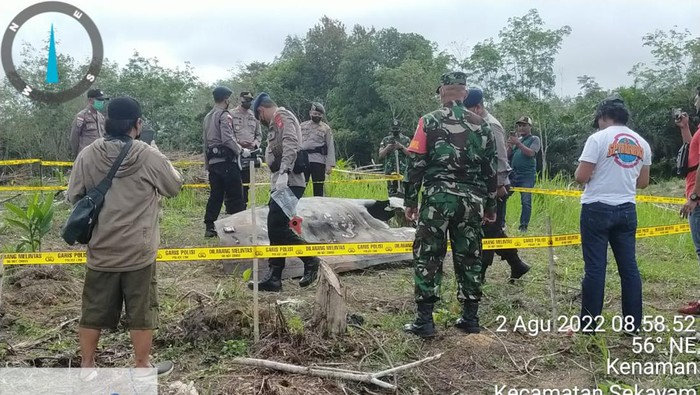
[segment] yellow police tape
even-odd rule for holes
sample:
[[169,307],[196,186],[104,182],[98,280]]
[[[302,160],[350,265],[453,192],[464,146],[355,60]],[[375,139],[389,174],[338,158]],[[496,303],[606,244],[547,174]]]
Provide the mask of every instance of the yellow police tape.
[[6,166],[17,165],[28,164],[39,163],[42,161],[38,159],[23,159],[21,160],[6,160],[0,161],[0,166]]
[[[286,257],[322,256],[372,255],[381,254],[403,254],[412,253],[412,241],[397,241],[391,242],[295,245],[275,246],[210,247],[163,249],[158,250],[157,257],[158,262],[248,259],[256,257],[261,258]],[[511,248],[535,248],[577,245],[581,243],[580,234],[566,234],[553,236],[539,236],[520,238],[485,239],[482,244],[484,250],[491,250]],[[81,264],[86,262],[86,251],[64,251],[62,252],[14,253],[0,255],[6,265],[63,264]],[[690,227],[687,223],[637,228],[636,238],[652,237],[683,233],[687,233]]]
[[[580,197],[583,192],[578,190],[558,190],[535,188],[529,188],[513,187],[510,191],[519,192],[527,192],[535,194],[539,194],[574,197]],[[686,199],[682,198],[642,195],[638,195],[635,199],[639,202],[663,203],[668,204],[685,204]]]
[[[67,190],[67,186],[0,186],[0,192],[5,191],[60,191]],[[322,182],[313,182],[316,183],[335,184],[358,183],[363,183],[382,182],[398,180],[402,179],[402,176],[389,175],[385,177],[377,179],[363,179],[341,180],[329,180]],[[210,187],[209,184],[184,184],[183,188],[205,189]],[[256,183],[256,186],[269,186],[271,183]],[[241,184],[247,187],[251,184]]]

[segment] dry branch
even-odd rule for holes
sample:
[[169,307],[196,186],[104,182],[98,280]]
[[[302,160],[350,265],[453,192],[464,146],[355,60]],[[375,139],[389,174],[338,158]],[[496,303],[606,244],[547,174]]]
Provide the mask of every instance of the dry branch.
[[319,268],[319,284],[316,295],[316,307],[312,319],[313,325],[321,329],[324,334],[335,336],[341,336],[345,333],[347,326],[347,307],[345,299],[346,295],[345,289],[337,276],[331,267],[325,261],[321,261]]
[[321,368],[307,367],[260,359],[246,358],[236,358],[231,361],[234,363],[249,366],[260,367],[293,373],[327,378],[351,380],[375,385],[385,389],[396,390],[398,386],[379,380],[379,378],[394,373],[421,365],[441,358],[442,354],[424,358],[424,359],[375,373],[369,373],[349,371],[340,371],[340,369],[329,370]]

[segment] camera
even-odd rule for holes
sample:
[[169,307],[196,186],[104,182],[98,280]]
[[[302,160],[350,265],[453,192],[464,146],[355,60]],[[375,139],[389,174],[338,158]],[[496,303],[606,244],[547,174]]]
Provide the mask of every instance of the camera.
[[673,120],[678,120],[681,118],[682,114],[682,109],[680,108],[673,108],[671,111],[671,113]]
[[260,147],[256,149],[250,151],[250,156],[246,158],[241,157],[240,160],[242,168],[243,167],[249,167],[252,162],[255,168],[260,168],[262,164],[261,151]]

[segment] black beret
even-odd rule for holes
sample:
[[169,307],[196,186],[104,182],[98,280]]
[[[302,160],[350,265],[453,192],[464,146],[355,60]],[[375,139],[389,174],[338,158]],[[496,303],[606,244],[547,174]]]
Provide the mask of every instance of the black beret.
[[232,95],[232,90],[226,87],[222,86],[217,86],[213,91],[213,97],[216,102],[224,100]]

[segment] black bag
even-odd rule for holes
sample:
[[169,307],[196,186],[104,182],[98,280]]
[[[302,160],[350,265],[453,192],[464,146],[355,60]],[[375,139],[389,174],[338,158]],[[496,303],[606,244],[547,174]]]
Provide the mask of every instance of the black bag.
[[75,204],[70,215],[62,229],[61,234],[62,238],[70,245],[74,245],[76,242],[80,244],[88,244],[91,238],[93,230],[104,202],[105,195],[111,186],[112,180],[115,174],[128,152],[133,142],[133,139],[128,139],[112,166],[108,174],[97,186],[93,188],[82,198]]
[[684,177],[689,173],[698,169],[698,165],[690,167],[688,167],[689,151],[689,143],[684,143],[679,150],[677,156],[676,162],[677,174],[682,177]]
[[294,165],[293,172],[296,174],[300,174],[306,172],[310,167],[308,155],[308,152],[304,150],[297,151],[297,156]]

